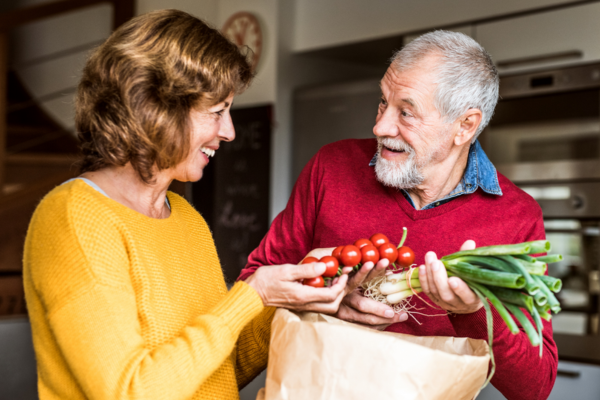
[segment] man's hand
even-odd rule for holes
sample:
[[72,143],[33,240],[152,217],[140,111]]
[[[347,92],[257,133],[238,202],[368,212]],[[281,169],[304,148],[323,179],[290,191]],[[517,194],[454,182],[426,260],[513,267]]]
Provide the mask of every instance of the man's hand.
[[344,297],[338,311],[335,316],[340,319],[360,324],[373,329],[382,330],[394,323],[406,321],[409,318],[407,313],[396,314],[392,308],[377,301],[365,297],[356,290]]
[[338,311],[335,316],[340,319],[360,324],[375,329],[382,330],[391,324],[408,320],[408,314],[404,313],[396,314],[392,308],[379,302],[365,297],[358,291],[358,287],[363,283],[385,274],[389,261],[386,259],[381,259],[375,266],[370,262],[364,264],[358,272],[349,279],[346,288],[347,295],[343,299]]
[[[473,313],[480,309],[483,305],[477,296],[467,285],[463,280],[457,277],[448,277],[446,269],[442,262],[439,260],[434,252],[428,252],[425,257],[425,265],[419,266],[419,279],[424,293],[436,304],[442,308],[453,313],[462,314]],[[460,250],[470,250],[476,247],[474,241],[468,240],[462,245]]]

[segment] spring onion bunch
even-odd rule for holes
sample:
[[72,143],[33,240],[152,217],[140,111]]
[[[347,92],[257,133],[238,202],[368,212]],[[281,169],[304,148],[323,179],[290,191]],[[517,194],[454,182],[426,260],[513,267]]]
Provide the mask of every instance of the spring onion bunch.
[[[539,353],[542,358],[543,341],[542,332],[543,328],[542,319],[551,320],[551,312],[557,313],[561,311],[560,304],[554,294],[561,290],[562,282],[558,279],[545,275],[547,264],[562,260],[562,256],[555,254],[533,258],[532,254],[547,253],[551,247],[549,241],[542,240],[509,245],[497,245],[456,252],[441,258],[449,276],[456,276],[462,279],[481,300],[485,308],[488,328],[488,340],[492,365],[492,370],[486,384],[491,378],[496,368],[492,349],[493,335],[493,319],[490,305],[495,308],[512,334],[521,334],[517,321],[521,326],[533,346],[539,346]],[[408,309],[400,302],[406,302],[408,297],[418,294],[421,290],[418,275],[409,270],[398,274],[389,275],[376,282],[370,282],[363,286],[365,295],[393,306],[400,304],[400,309]],[[527,315],[531,316],[533,325]]]

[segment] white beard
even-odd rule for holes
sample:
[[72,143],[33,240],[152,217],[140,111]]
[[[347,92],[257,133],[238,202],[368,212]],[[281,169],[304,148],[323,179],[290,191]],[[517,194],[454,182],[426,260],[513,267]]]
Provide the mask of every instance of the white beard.
[[[425,178],[422,171],[423,167],[431,160],[431,154],[425,155],[425,160],[418,162],[416,158],[416,152],[411,146],[404,142],[391,138],[377,138],[378,144],[377,161],[375,167],[375,171],[378,181],[387,186],[399,189],[409,189],[414,188],[422,183]],[[394,150],[403,150],[408,156],[407,160],[401,163],[397,163],[383,158],[381,155],[381,151],[384,146]]]

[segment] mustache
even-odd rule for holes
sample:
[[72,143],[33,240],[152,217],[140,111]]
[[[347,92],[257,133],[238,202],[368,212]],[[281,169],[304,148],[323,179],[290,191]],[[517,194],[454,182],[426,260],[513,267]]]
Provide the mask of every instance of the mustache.
[[409,154],[413,154],[415,152],[413,147],[407,143],[397,139],[391,138],[381,138],[377,138],[379,152],[381,151],[382,147],[386,147],[392,150],[399,151],[403,151]]

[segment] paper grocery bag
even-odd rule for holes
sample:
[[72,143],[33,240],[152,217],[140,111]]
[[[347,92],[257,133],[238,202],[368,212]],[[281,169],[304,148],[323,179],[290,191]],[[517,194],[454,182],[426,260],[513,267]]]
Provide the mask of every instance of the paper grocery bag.
[[265,391],[258,396],[266,400],[302,399],[319,400],[411,399],[434,400],[438,399],[467,400],[473,399],[486,379],[489,362],[488,346],[485,341],[465,338],[443,337],[421,337],[373,330],[320,314],[310,313],[294,313],[284,309],[278,309],[273,320]]

